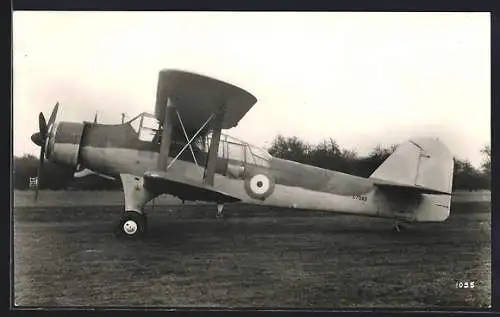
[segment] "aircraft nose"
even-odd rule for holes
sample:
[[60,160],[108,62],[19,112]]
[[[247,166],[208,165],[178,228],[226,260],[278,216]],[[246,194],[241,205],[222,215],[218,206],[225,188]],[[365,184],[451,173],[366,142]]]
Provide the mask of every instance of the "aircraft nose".
[[44,145],[44,141],[40,133],[41,132],[37,132],[33,134],[32,133],[31,138],[32,142],[41,147],[42,146]]

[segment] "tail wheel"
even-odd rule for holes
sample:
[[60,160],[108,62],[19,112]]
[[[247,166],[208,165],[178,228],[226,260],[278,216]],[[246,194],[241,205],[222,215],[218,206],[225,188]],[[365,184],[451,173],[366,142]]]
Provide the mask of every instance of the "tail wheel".
[[128,238],[135,238],[141,236],[145,233],[146,229],[147,221],[145,214],[140,214],[134,211],[126,211],[120,220],[119,224],[117,228],[117,233],[121,236]]

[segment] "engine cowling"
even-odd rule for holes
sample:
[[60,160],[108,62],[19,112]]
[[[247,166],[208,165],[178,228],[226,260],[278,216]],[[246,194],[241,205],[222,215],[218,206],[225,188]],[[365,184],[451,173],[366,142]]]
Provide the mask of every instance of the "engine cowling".
[[76,167],[79,161],[79,152],[85,124],[72,122],[60,122],[55,124],[54,128],[51,133],[47,141],[47,158],[52,161],[74,167]]

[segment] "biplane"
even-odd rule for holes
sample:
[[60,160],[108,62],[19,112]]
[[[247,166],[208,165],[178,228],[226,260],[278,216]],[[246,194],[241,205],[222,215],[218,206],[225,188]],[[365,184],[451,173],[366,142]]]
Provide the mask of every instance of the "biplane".
[[138,237],[146,231],[147,218],[143,208],[147,202],[162,194],[174,195],[184,201],[202,201],[214,203],[217,207],[217,217],[222,216],[224,205],[239,202],[291,208],[326,211],[392,219],[395,231],[399,232],[401,223],[422,222],[442,222],[448,218],[450,210],[453,164],[453,156],[440,140],[429,138],[416,138],[402,144],[367,178],[360,177],[273,157],[266,150],[230,136],[221,131],[233,128],[257,102],[257,98],[243,89],[217,79],[190,72],[166,69],[159,72],[154,114],[142,113],[122,124],[103,124],[95,122],[56,122],[59,103],[55,106],[47,123],[43,114],[39,113],[39,131],[31,136],[32,141],[41,147],[39,174],[45,158],[57,163],[72,166],[80,175],[92,173],[122,181],[124,196],[124,211],[117,227],[119,234],[128,237]]

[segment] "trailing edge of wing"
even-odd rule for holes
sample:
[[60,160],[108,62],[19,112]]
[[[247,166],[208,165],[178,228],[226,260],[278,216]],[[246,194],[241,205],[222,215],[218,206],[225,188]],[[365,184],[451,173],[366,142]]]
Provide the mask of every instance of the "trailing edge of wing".
[[160,171],[152,171],[144,173],[144,187],[157,193],[164,193],[172,195],[184,200],[189,200],[193,201],[197,200],[202,201],[207,201],[220,203],[235,202],[240,201],[240,199],[229,195],[204,184],[189,180],[183,179],[174,179],[171,175],[167,175],[167,173]]
[[394,190],[398,190],[410,193],[410,192],[417,193],[426,194],[447,195],[451,195],[451,192],[446,192],[433,189],[427,187],[411,185],[407,184],[402,184],[388,181],[377,179],[373,179],[376,186],[377,186],[381,188],[385,188]]

